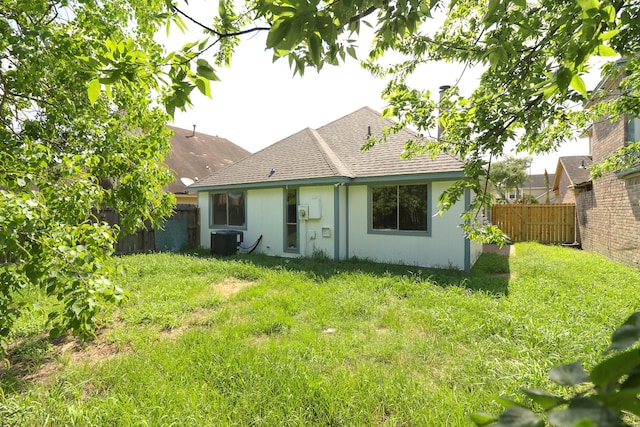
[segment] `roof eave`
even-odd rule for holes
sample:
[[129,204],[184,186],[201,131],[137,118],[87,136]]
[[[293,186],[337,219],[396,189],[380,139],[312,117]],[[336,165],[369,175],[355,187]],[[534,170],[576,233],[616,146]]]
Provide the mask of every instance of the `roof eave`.
[[241,189],[254,189],[277,188],[289,186],[333,185],[342,183],[347,184],[391,183],[426,180],[433,181],[444,181],[460,179],[465,177],[464,171],[443,171],[443,172],[408,174],[378,176],[360,177],[354,178],[343,176],[304,179],[282,180],[278,181],[262,182],[209,185],[190,186],[188,191],[193,192]]
[[323,185],[334,185],[340,183],[346,183],[350,182],[351,178],[342,176],[332,176],[334,177],[329,177],[305,179],[297,179],[273,181],[264,182],[240,183],[213,185],[202,185],[189,187],[190,191],[198,192],[203,191],[228,190],[235,189],[253,189],[276,188],[287,186],[300,186]]
[[640,174],[640,164],[637,165],[631,168],[621,171],[616,172],[616,176],[620,178],[626,178],[632,176],[630,175]]

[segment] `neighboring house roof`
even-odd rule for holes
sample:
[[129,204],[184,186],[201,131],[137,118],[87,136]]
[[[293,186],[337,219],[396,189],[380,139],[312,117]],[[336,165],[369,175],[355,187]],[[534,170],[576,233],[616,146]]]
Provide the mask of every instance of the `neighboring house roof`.
[[[524,183],[522,188],[542,188],[542,189],[546,188],[544,174],[533,174],[528,176],[528,180]],[[549,185],[554,182],[554,178],[555,174],[548,174],[549,180]]]
[[558,163],[552,188],[554,191],[558,189],[563,170],[568,177],[572,188],[578,187],[591,181],[589,167],[592,163],[592,159],[591,156],[583,155],[577,156],[567,156],[559,157]]
[[356,180],[365,178],[448,173],[453,173],[457,176],[463,176],[463,162],[455,157],[443,154],[433,158],[429,156],[421,156],[408,160],[400,158],[406,141],[418,138],[416,133],[406,129],[389,136],[385,144],[377,144],[368,151],[363,152],[361,148],[367,140],[369,130],[373,136],[382,136],[384,127],[391,127],[395,122],[381,118],[381,114],[368,107],[364,107],[317,129],[306,128],[262,150],[199,181],[189,188],[200,189],[208,187],[234,186],[251,184],[260,186],[294,181],[307,180],[315,182],[336,182],[336,178],[343,181],[351,179]]
[[[251,153],[226,139],[176,127],[168,126],[175,133],[171,139],[171,154],[166,157],[164,162],[166,166],[172,170],[175,180],[167,186],[166,191],[173,193],[187,193],[185,182],[196,181],[208,175],[250,155]],[[183,180],[180,178],[188,178]]]

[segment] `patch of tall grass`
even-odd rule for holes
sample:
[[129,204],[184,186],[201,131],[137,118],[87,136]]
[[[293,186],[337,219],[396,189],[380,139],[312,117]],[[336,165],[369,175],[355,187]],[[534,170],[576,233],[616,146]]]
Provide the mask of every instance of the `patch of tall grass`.
[[[96,341],[87,344],[88,358],[60,355],[60,347],[41,340],[33,351],[31,371],[54,365],[49,375],[33,380],[25,372],[9,369],[1,372],[0,424],[17,425],[212,425],[318,426],[339,425],[470,425],[469,414],[477,411],[498,412],[493,395],[517,396],[519,386],[550,388],[546,373],[555,365],[580,359],[589,368],[606,346],[611,331],[639,306],[640,272],[574,249],[519,243],[515,258],[485,253],[469,275],[451,270],[432,270],[355,260],[336,262],[323,259],[282,259],[256,256],[222,259],[167,254],[137,255],[115,260],[128,271],[119,284],[129,291],[129,301],[105,314],[105,327]],[[38,335],[25,321],[26,340],[13,348],[12,359],[25,360]],[[89,351],[92,347],[110,354],[102,358]]]

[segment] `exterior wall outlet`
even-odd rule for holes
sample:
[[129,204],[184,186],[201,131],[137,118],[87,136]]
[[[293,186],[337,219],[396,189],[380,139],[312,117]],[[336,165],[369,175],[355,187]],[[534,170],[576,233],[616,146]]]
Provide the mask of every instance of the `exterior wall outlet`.
[[307,220],[309,217],[309,206],[307,205],[299,205],[298,208],[298,218],[301,220]]

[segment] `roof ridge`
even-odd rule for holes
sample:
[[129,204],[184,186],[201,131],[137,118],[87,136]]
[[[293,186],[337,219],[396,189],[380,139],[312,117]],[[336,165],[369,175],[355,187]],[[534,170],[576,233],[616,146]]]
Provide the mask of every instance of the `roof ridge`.
[[342,176],[353,178],[355,176],[334,151],[330,147],[324,139],[316,129],[308,128],[311,133],[318,144],[321,152],[326,160],[328,164],[334,172]]
[[355,114],[363,110],[367,110],[378,115],[378,117],[381,117],[381,113],[374,110],[371,107],[367,106],[363,106],[354,111],[344,115],[329,122],[320,126],[317,130],[327,127],[328,127],[335,123]]

